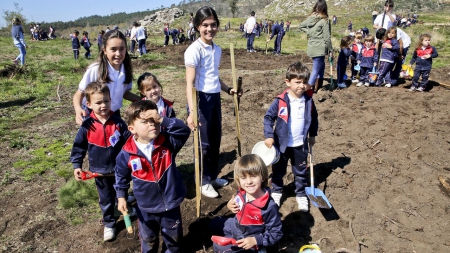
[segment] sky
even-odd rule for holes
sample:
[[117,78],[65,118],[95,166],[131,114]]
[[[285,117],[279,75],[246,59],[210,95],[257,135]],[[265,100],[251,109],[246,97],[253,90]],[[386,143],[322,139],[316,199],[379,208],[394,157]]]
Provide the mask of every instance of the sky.
[[123,12],[128,13],[140,11],[151,10],[158,8],[162,5],[165,7],[169,7],[173,4],[177,5],[182,0],[128,0],[73,0],[69,1],[65,0],[0,0],[0,10],[2,14],[0,25],[2,27],[6,26],[6,22],[3,18],[3,11],[16,11],[14,3],[18,3],[19,8],[23,9],[21,12],[28,21],[40,22],[69,21],[88,16],[95,15],[105,16],[114,13]]

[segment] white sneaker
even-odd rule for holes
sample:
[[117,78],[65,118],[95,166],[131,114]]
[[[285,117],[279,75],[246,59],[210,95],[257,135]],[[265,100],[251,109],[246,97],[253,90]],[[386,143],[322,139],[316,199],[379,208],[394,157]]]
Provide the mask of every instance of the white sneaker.
[[302,212],[308,212],[309,210],[309,205],[307,197],[296,197],[296,202],[297,200],[299,210]]
[[213,181],[211,181],[211,185],[214,187],[219,188],[221,188],[227,185],[228,185],[229,182],[227,180],[219,178],[217,178]]
[[360,87],[364,84],[362,82],[358,82],[356,85],[356,87]]
[[206,184],[202,186],[201,187],[201,193],[205,196],[211,198],[215,198],[219,196],[219,195],[215,190],[211,184]]
[[115,230],[116,232],[115,228],[104,227],[104,241],[108,241],[114,239],[115,237]]
[[357,83],[359,81],[356,79],[352,79],[351,83],[352,82],[353,83]]
[[363,84],[365,85],[363,86],[369,87],[371,85],[369,84],[371,83],[367,82]]
[[391,88],[392,84],[391,86],[391,83],[388,83],[384,85],[386,86],[384,87]]
[[271,196],[276,204],[277,204],[279,207],[281,203],[282,193],[271,193]]

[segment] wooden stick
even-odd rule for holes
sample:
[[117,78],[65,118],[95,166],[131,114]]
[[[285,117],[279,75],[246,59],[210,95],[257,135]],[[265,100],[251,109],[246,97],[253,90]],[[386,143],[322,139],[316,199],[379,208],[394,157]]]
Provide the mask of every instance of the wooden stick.
[[[237,93],[238,92],[239,92],[241,88],[242,87],[238,87],[236,75],[236,71],[234,53],[234,44],[230,42],[230,51],[231,61],[232,71],[233,89],[236,91],[234,95],[234,105],[235,109],[236,125],[236,131],[238,146],[238,155],[241,156],[241,140],[240,130],[239,109],[239,99]],[[240,78],[240,86],[242,85],[242,78]]]
[[402,226],[398,223],[388,217],[382,213],[381,213],[384,217],[395,225],[399,227],[400,228],[402,228]]
[[194,131],[193,129],[194,139],[194,155],[195,175],[196,197],[197,218],[200,217],[201,209],[201,176],[202,170],[201,172],[200,167],[199,140],[198,118],[197,99],[197,92],[196,88],[192,88],[193,119],[195,126]]

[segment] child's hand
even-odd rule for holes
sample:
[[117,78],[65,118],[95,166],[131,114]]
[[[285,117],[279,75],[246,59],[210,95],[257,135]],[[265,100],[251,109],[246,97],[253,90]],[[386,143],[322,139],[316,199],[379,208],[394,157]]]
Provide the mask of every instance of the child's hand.
[[236,93],[236,90],[235,89],[231,89],[229,93],[231,95],[237,94],[239,98],[240,97],[243,95],[243,90],[241,89],[240,91]]
[[142,119],[150,119],[154,121],[156,123],[161,124],[163,119],[163,117],[161,117],[156,109],[152,109],[154,110],[150,110],[143,112],[141,112],[139,116]]
[[374,62],[374,66],[377,66],[377,64],[378,63]]
[[74,176],[76,180],[77,181],[82,181],[81,174],[81,170],[82,172],[81,168],[78,168],[74,169]]
[[316,142],[315,137],[309,137],[309,143],[310,147],[313,147],[315,143]]
[[227,204],[227,208],[233,213],[235,213],[239,212],[239,206],[234,199],[234,195],[228,202]]
[[255,245],[256,247],[257,242],[255,237],[246,237],[246,238],[236,241],[238,246],[238,247],[243,248],[247,250],[253,248]]
[[423,59],[427,59],[431,57],[431,56],[432,55],[428,54],[421,57]]
[[357,64],[360,64],[361,62],[362,61],[357,61]]
[[272,147],[274,143],[274,139],[272,138],[267,138],[264,142],[267,148],[271,148]]
[[123,213],[125,211],[127,211],[128,212],[126,199],[124,198],[118,198],[118,210]]

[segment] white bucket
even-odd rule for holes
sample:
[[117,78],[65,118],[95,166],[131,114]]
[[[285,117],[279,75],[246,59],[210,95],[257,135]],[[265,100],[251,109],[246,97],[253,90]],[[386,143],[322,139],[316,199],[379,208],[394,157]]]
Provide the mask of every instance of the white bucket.
[[273,144],[271,148],[267,148],[267,147],[264,142],[265,141],[261,141],[257,143],[256,143],[253,148],[251,153],[260,156],[264,162],[266,166],[268,166],[277,162],[278,162],[280,155],[279,150],[273,146]]

